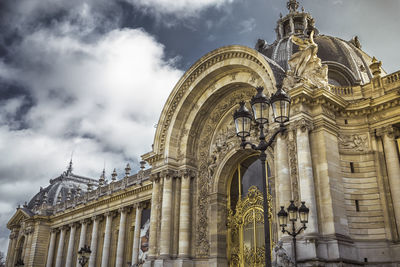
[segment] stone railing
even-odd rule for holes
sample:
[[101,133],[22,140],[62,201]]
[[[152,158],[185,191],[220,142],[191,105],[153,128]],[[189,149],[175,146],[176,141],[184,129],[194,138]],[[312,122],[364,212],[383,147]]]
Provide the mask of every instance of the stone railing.
[[383,76],[383,81],[384,85],[388,84],[397,83],[395,82],[400,82],[400,71],[393,73],[388,75],[384,77]]
[[330,92],[331,92],[337,95],[344,96],[352,96],[353,94],[353,87],[338,87],[330,86]]

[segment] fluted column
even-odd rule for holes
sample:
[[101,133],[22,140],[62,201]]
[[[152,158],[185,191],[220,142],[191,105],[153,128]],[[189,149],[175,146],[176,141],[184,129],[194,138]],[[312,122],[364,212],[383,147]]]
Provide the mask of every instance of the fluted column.
[[397,146],[394,133],[394,128],[390,126],[383,129],[383,137],[384,151],[386,162],[391,194],[397,227],[398,231],[400,231],[400,166],[398,154],[396,145]]
[[74,223],[70,225],[70,233],[68,246],[67,253],[66,262],[65,267],[70,267],[72,266],[73,258],[72,260],[73,255],[74,245],[75,240],[76,224]]
[[171,214],[172,208],[171,210],[172,200],[172,185],[173,171],[163,171],[162,175],[164,180],[163,188],[163,192],[161,216],[161,224],[160,247],[160,257],[164,258],[168,258],[170,255],[171,246],[170,248],[171,240]]
[[60,237],[58,247],[56,261],[55,267],[60,267],[62,266],[63,252],[65,240],[66,230],[67,230],[65,226],[64,226],[62,227],[61,228]]
[[92,249],[91,250],[88,267],[95,267],[96,265],[97,252],[98,228],[99,223],[101,219],[101,216],[94,216],[93,218],[92,216],[93,224],[92,233],[90,249]]
[[51,267],[53,262],[54,250],[55,246],[56,236],[57,231],[54,229],[52,229],[51,232],[50,236],[50,240],[48,252],[47,258],[46,267]]
[[190,226],[191,214],[190,207],[191,209],[190,185],[192,176],[194,176],[193,172],[189,170],[186,170],[181,173],[182,174],[181,187],[180,209],[179,226],[179,247],[178,258],[188,258],[190,253]]
[[135,226],[133,242],[132,255],[132,260],[131,258],[132,265],[137,264],[138,262],[139,251],[140,239],[141,222],[143,206],[143,205],[139,203],[135,205],[136,211]]
[[158,207],[158,203],[160,187],[160,179],[157,174],[152,174],[151,178],[153,181],[152,197],[151,202],[151,210],[149,236],[149,249],[148,258],[151,259],[156,257],[157,249],[157,232],[158,216],[159,212]]
[[107,212],[105,213],[106,219],[105,234],[104,238],[103,249],[102,259],[101,266],[103,267],[108,267],[110,249],[111,237],[111,230],[113,213],[111,212]]
[[276,152],[275,160],[276,186],[278,198],[279,202],[278,201],[279,206],[287,207],[292,199],[291,186],[290,174],[288,154],[287,134],[278,134],[276,141],[276,148],[275,152]]
[[120,215],[120,220],[118,238],[117,248],[116,257],[116,267],[122,267],[124,263],[123,264],[124,256],[124,252],[125,230],[126,222],[127,208],[125,207],[119,209]]
[[[89,220],[85,219],[80,221],[81,225],[81,229],[79,242],[78,247],[78,251],[85,246],[86,238],[87,224],[88,226]],[[76,265],[77,267],[80,266],[79,263],[79,257],[77,257]]]
[[303,119],[297,123],[297,131],[296,135],[297,139],[298,169],[299,180],[300,198],[301,201],[305,201],[307,206],[310,210],[309,217],[309,221],[307,225],[307,234],[318,234],[318,224],[317,205],[315,195],[314,177],[313,172],[309,136],[309,131],[312,127],[311,123]]

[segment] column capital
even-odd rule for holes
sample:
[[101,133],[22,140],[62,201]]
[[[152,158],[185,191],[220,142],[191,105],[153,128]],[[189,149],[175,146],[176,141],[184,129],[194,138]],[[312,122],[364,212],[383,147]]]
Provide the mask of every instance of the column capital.
[[146,203],[142,202],[137,202],[139,203],[134,203],[133,206],[134,209],[143,209],[145,207]]
[[74,228],[78,227],[79,223],[78,225],[78,222],[74,222],[67,225],[71,228],[74,227],[76,227]]
[[104,214],[105,217],[109,217],[110,216],[114,217],[118,214],[117,213],[114,209],[113,211],[106,211]]
[[95,215],[91,217],[91,219],[93,222],[96,221],[101,221],[103,219],[103,215]]
[[379,137],[383,137],[385,135],[391,139],[394,139],[396,135],[400,134],[399,133],[399,129],[390,125],[386,125],[388,126],[379,127],[381,128],[376,129],[376,135]]
[[158,183],[160,180],[160,173],[158,172],[156,173],[151,173],[150,176],[149,180],[153,182]]
[[50,232],[51,230],[51,233],[57,233],[61,230],[58,228],[51,228]]
[[178,172],[174,170],[168,169],[170,170],[165,170],[161,171],[160,176],[163,178],[168,179],[166,180],[176,177],[178,177]]
[[301,118],[301,119],[291,122],[290,127],[291,129],[296,130],[301,130],[302,132],[311,131],[314,129],[314,126],[311,120],[305,118]]
[[195,173],[197,172],[191,169],[181,169],[183,170],[179,170],[179,175],[183,178],[187,179],[188,178],[195,178],[197,173]]
[[131,207],[130,206],[126,206],[124,207],[120,207],[118,210],[119,213],[128,213],[131,209]]
[[79,221],[81,225],[84,224],[90,224],[91,222],[92,221],[88,218],[84,218],[86,219],[83,219]]

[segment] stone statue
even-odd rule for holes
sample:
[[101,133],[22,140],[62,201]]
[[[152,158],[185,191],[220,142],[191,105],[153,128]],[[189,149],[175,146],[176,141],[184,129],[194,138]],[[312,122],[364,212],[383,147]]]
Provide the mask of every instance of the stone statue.
[[314,41],[314,30],[311,30],[310,34],[308,39],[302,39],[296,36],[292,35],[292,42],[299,46],[299,51],[293,54],[288,62],[290,69],[287,73],[287,76],[284,81],[284,87],[293,87],[300,83],[319,88],[328,86],[328,67],[321,64],[321,59],[317,55],[318,49],[318,45]]
[[290,267],[294,266],[294,264],[291,259],[287,254],[286,250],[283,248],[283,244],[282,241],[279,241],[275,247],[274,249],[274,253],[275,259],[272,263],[272,266],[277,267]]

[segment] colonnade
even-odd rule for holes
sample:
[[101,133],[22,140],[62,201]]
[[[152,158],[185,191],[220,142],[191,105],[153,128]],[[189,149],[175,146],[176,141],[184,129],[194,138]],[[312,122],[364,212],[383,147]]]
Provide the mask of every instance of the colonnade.
[[[50,241],[47,258],[46,267],[59,267],[64,266],[66,267],[79,266],[79,255],[74,259],[74,248],[76,232],[80,225],[80,230],[78,246],[76,253],[81,248],[88,244],[86,240],[88,225],[92,224],[90,247],[91,252],[89,257],[88,266],[93,267],[99,266],[104,267],[109,267],[111,247],[112,223],[113,219],[118,212],[120,215],[117,243],[115,267],[121,267],[126,265],[124,251],[126,246],[132,246],[132,255],[129,256],[132,265],[137,264],[139,259],[141,221],[142,213],[144,207],[147,203],[138,203],[131,206],[123,207],[113,211],[108,211],[103,214],[97,215],[66,225],[52,229],[50,235]],[[132,244],[126,244],[126,232],[127,214],[133,206],[136,216],[133,240]],[[105,226],[104,239],[101,245],[99,242],[99,224],[105,217]],[[102,253],[100,261],[96,261],[98,257],[98,249],[102,247]],[[68,245],[65,255],[64,251],[64,245],[67,237],[68,239]],[[59,231],[58,245],[56,251],[56,236]],[[69,229],[69,237],[66,236]],[[55,255],[55,263],[53,261]]]
[[[153,183],[152,202],[151,212],[149,250],[148,259],[153,260],[157,259],[166,260],[176,258],[183,260],[189,258],[190,253],[191,206],[191,196],[190,192],[191,186],[191,181],[195,174],[192,170],[176,171],[167,170],[154,174],[151,179]],[[158,221],[161,214],[161,222]]]

